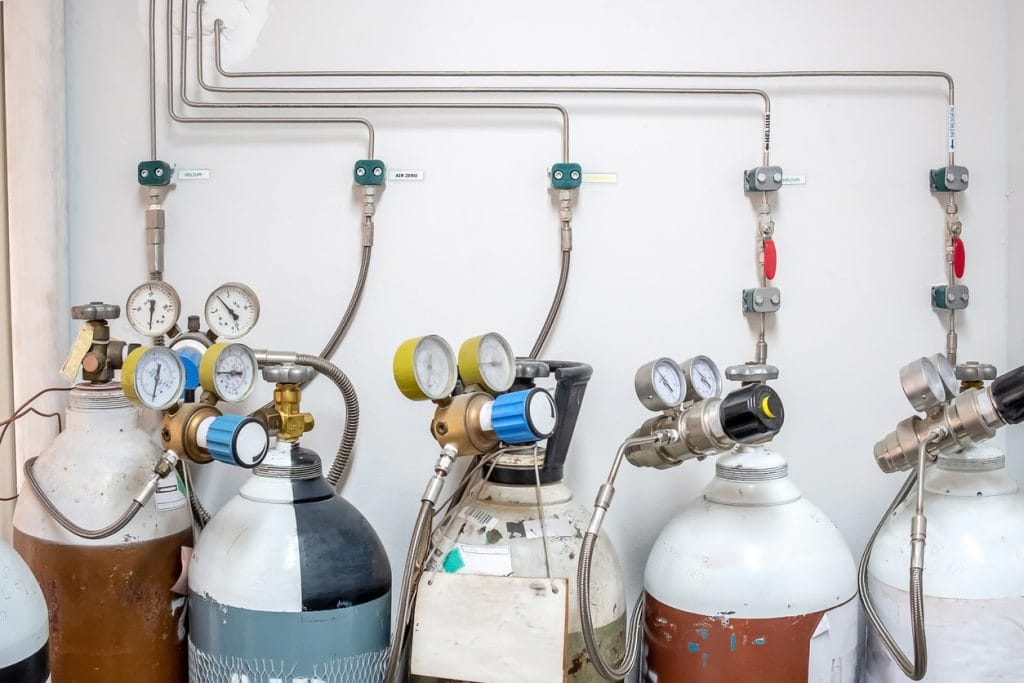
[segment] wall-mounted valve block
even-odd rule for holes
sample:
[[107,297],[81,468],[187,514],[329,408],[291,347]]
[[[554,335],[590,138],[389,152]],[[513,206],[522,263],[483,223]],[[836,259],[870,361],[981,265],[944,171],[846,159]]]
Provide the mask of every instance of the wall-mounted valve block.
[[931,169],[929,174],[930,186],[932,192],[957,192],[967,190],[969,183],[969,172],[967,168],[963,166],[952,165],[940,168]]
[[140,161],[137,167],[137,178],[140,185],[145,187],[166,186],[171,184],[173,175],[173,167],[165,161],[157,160]]
[[960,310],[968,307],[970,297],[969,288],[965,285],[956,284],[958,285],[948,285],[932,286],[931,293],[932,306],[939,309],[950,310]]
[[764,288],[749,288],[743,290],[742,301],[742,308],[745,313],[769,313],[776,312],[780,309],[781,301],[781,297],[780,290],[775,287],[766,287]]
[[567,190],[578,189],[582,183],[582,168],[580,164],[576,163],[556,163],[551,166],[550,175],[551,184],[554,189]]
[[386,181],[386,166],[383,161],[374,159],[357,160],[354,166],[354,182],[359,185],[366,186],[375,186],[384,185]]
[[783,186],[783,172],[781,166],[760,166],[743,172],[744,192],[768,192],[777,191]]

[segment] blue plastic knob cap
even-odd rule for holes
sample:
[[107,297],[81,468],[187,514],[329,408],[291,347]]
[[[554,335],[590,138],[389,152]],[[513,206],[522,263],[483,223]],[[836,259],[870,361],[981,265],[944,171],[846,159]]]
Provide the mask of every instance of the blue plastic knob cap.
[[499,395],[493,403],[491,417],[493,430],[503,442],[510,444],[530,443],[550,437],[554,430],[557,419],[554,401],[546,390],[539,388],[530,389]]
[[178,355],[183,367],[185,371],[185,376],[184,389],[196,389],[200,386],[199,367],[201,356],[200,352],[195,349],[186,347],[174,350]]
[[248,469],[253,468],[260,464],[266,456],[268,447],[268,438],[266,429],[263,424],[254,418],[238,415],[222,415],[213,419],[206,433],[206,449],[214,460]]

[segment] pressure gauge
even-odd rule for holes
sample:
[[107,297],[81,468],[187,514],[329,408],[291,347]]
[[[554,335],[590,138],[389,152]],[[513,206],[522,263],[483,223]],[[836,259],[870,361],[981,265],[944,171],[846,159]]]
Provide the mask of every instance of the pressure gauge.
[[679,365],[687,381],[688,390],[685,399],[689,401],[704,400],[719,396],[722,390],[722,381],[720,372],[715,363],[708,357],[704,355],[699,355],[684,361]]
[[199,367],[200,383],[204,389],[216,395],[219,399],[229,402],[239,402],[248,397],[253,389],[258,371],[257,360],[252,350],[242,343],[217,343],[210,347],[202,357]]
[[648,363],[639,368],[635,375],[634,384],[637,395],[643,405],[651,411],[660,411],[676,407],[683,401],[686,390],[686,380],[679,366],[674,360],[667,358],[659,358]]
[[207,299],[204,311],[207,324],[210,330],[220,338],[233,339],[241,337],[251,331],[257,322],[260,310],[258,298],[252,289],[242,283],[230,282],[222,285],[214,290]]
[[938,353],[928,357],[928,360],[935,366],[936,370],[940,377],[945,391],[945,400],[948,401],[955,397],[959,392],[959,385],[957,379],[955,370],[946,356],[942,353]]
[[124,361],[121,372],[121,384],[126,396],[148,408],[159,410],[163,410],[173,405],[179,398],[184,388],[185,374],[181,361],[175,352],[165,347],[153,346],[143,346],[132,351]]
[[454,354],[448,343],[442,338],[436,335],[429,335],[408,340],[400,345],[395,354],[393,365],[393,370],[396,383],[401,392],[408,398],[415,400],[437,400],[449,396],[454,389],[456,382],[456,363]]
[[899,373],[901,385],[905,394],[915,410],[926,412],[946,402],[946,388],[939,370],[929,359],[922,357],[902,367]]
[[506,340],[495,332],[467,339],[460,348],[458,356],[458,369],[465,385],[479,385],[492,394],[500,393],[508,390],[514,382],[516,373],[514,353]]
[[167,333],[176,324],[180,314],[180,299],[173,287],[163,281],[148,281],[135,288],[128,297],[125,308],[128,321],[136,332],[149,337],[159,337]]

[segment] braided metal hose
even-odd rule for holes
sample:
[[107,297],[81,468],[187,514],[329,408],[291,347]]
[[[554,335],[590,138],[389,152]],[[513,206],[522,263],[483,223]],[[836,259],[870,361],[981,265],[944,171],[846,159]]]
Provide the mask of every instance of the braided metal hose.
[[[858,567],[858,588],[869,622],[881,639],[886,649],[906,676],[915,681],[922,680],[927,672],[927,641],[925,627],[923,581],[923,566],[913,566],[913,559],[910,570],[909,594],[913,655],[911,662],[882,621],[872,601],[868,579],[868,569],[872,548],[884,524],[915,487],[918,489],[917,514],[923,518],[923,482],[926,441],[919,446],[919,468],[911,472],[875,528],[869,539]],[[920,555],[919,562],[923,565],[924,537],[923,529],[918,534],[916,524],[911,543],[915,553]]]
[[318,356],[299,353],[296,357],[296,364],[310,366],[333,381],[340,391],[345,402],[345,425],[341,441],[334,461],[327,476],[327,480],[332,486],[337,487],[338,483],[346,473],[349,467],[359,424],[359,405],[356,390],[349,379],[342,370],[332,363]]
[[69,532],[84,539],[93,540],[98,540],[106,538],[118,532],[130,523],[152,495],[160,475],[154,475],[122,514],[112,524],[97,530],[89,530],[77,525],[64,515],[48,497],[35,477],[33,469],[37,457],[31,457],[24,464],[24,473],[29,484],[39,501],[49,514],[64,528]]
[[602,677],[610,681],[622,681],[636,665],[641,647],[645,610],[643,593],[638,597],[628,624],[625,640],[625,650],[619,662],[610,663],[606,661],[598,643],[592,619],[590,577],[594,548],[598,535],[588,531],[584,536],[581,548],[577,574],[577,584],[579,588],[579,603],[583,637],[588,655],[594,667]]

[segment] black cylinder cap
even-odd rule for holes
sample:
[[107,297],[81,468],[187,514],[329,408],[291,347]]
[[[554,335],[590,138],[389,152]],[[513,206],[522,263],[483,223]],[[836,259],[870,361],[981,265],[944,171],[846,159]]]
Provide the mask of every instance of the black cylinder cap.
[[1009,424],[1017,424],[1024,421],[1024,365],[1008,372],[996,378],[991,385],[991,392],[996,409],[1002,419]]
[[726,395],[720,406],[720,417],[723,430],[730,438],[739,443],[750,443],[759,441],[780,432],[784,421],[784,410],[781,399],[775,390],[763,384],[751,384]]

